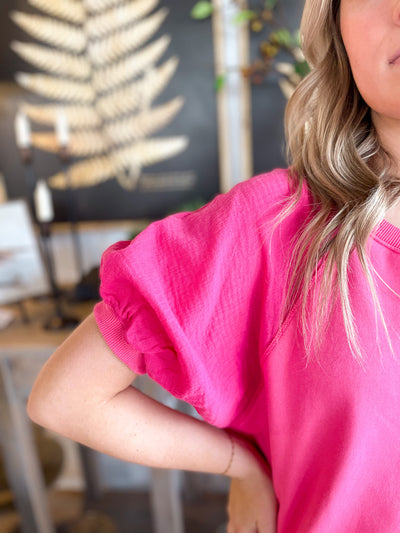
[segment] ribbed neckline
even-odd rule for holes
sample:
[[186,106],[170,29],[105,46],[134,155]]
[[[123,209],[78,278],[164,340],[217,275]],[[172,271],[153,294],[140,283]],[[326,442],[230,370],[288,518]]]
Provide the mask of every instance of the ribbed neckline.
[[374,238],[384,242],[391,247],[396,249],[400,251],[400,228],[397,227],[385,220],[383,220],[378,227],[374,234]]

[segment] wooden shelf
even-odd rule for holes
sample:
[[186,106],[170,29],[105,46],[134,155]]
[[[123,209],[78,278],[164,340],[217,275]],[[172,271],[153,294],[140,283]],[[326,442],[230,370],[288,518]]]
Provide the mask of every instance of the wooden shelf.
[[[23,305],[30,319],[30,323],[24,323],[18,309],[18,305],[3,306],[17,312],[17,317],[15,321],[6,328],[0,331],[0,348],[33,348],[50,345],[57,346],[70,334],[72,330],[50,331],[45,330],[43,326],[46,321],[54,312],[54,308],[49,298],[43,298],[42,300],[32,299],[26,300]],[[76,304],[63,304],[63,310],[76,317],[82,320],[91,313],[94,305],[93,301]]]

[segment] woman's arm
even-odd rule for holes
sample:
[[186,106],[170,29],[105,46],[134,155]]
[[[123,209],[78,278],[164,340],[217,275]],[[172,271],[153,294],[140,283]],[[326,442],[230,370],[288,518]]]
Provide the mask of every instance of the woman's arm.
[[[34,385],[28,401],[28,415],[36,423],[99,451],[127,461],[154,467],[171,468],[212,473],[223,473],[230,462],[232,453],[232,442],[226,432],[163,405],[130,386],[136,375],[114,355],[105,342],[91,314],[55,352],[43,367]],[[227,475],[245,483],[250,480],[257,485],[259,480],[265,484],[267,474],[265,462],[252,445],[239,437],[235,436],[234,455]]]
[[[156,467],[173,468],[221,473],[229,463],[231,451],[231,442],[225,432],[163,405],[130,386],[136,375],[112,353],[99,331],[93,315],[90,315],[55,352],[42,369],[34,385],[28,401],[28,414],[33,421],[65,436],[91,447],[124,460]],[[236,461],[234,474],[243,476],[247,467],[246,462]]]

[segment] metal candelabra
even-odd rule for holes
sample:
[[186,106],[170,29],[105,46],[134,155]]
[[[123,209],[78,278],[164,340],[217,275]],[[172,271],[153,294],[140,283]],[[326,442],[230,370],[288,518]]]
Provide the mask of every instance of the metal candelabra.
[[54,314],[46,322],[44,326],[46,330],[57,330],[75,327],[79,322],[77,318],[66,313],[63,309],[61,292],[56,282],[55,273],[54,260],[51,245],[51,227],[50,222],[46,222],[40,221],[36,215],[33,198],[35,186],[37,181],[33,163],[33,152],[32,148],[25,147],[19,149],[21,158],[24,165],[24,171],[29,201],[29,205],[34,219],[36,219],[39,227],[41,242],[41,246],[52,297],[54,304]]

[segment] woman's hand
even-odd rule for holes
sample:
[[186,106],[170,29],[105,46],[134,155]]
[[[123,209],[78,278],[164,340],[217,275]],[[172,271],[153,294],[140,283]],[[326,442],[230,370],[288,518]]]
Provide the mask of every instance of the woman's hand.
[[227,533],[276,533],[277,509],[277,500],[271,480],[268,464],[258,451],[246,442],[240,441],[235,437],[235,446],[241,448],[241,452],[245,451],[248,455],[249,468],[244,477],[233,477],[231,483],[228,505],[228,522]]

